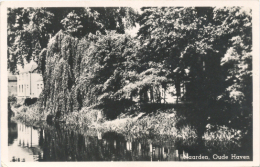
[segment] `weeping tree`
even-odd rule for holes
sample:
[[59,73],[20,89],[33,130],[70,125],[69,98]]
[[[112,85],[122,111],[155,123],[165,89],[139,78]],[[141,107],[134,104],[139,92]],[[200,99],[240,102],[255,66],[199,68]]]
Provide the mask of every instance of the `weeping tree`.
[[[8,8],[8,69],[14,73],[17,72],[17,65],[23,65],[33,60],[38,64],[38,71],[42,73],[45,86],[43,97],[43,105],[48,107],[53,112],[60,110],[69,111],[73,111],[74,106],[77,106],[79,110],[84,105],[84,101],[80,99],[85,96],[75,87],[75,83],[79,81],[80,72],[86,67],[79,66],[83,59],[82,48],[88,48],[88,43],[96,41],[88,38],[89,33],[96,34],[97,30],[99,35],[106,34],[106,30],[114,30],[118,33],[124,33],[124,29],[135,26],[135,20],[138,13],[133,8],[118,7],[120,8],[16,8]],[[53,101],[55,99],[64,104],[56,105],[50,101],[50,97]],[[59,89],[58,94],[52,91],[52,87]],[[53,74],[56,78],[48,76]],[[77,41],[80,43],[78,47]],[[75,98],[77,102],[74,104]]]
[[55,112],[63,110],[64,112],[72,110],[71,106],[72,102],[71,100],[72,98],[71,90],[75,82],[75,78],[73,70],[76,65],[74,60],[74,56],[76,53],[76,47],[78,40],[62,32],[64,31],[60,31],[51,39],[48,45],[46,52],[46,69],[44,75],[45,79],[45,86],[43,92],[43,99],[44,105],[48,109],[50,109],[52,113],[57,113]]
[[[91,34],[81,39],[74,37],[66,32],[60,31],[49,42],[46,52],[46,69],[45,74],[46,80],[45,87],[43,91],[43,101],[49,111],[56,113],[59,111],[66,113],[79,110],[83,107],[94,105],[103,105],[103,108],[109,108],[107,104],[116,103],[124,100],[123,95],[119,90],[126,84],[126,80],[128,76],[128,69],[135,69],[132,58],[135,52],[135,43],[130,36],[107,31],[105,36],[97,32],[97,34]],[[110,110],[106,112],[117,113]]]

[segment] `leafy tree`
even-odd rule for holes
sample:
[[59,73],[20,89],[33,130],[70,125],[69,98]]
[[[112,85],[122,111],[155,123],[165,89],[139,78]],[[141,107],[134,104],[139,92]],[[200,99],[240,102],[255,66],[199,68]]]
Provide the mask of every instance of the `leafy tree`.
[[[249,129],[252,125],[252,20],[251,11],[240,7],[223,8],[211,7],[149,7],[143,8],[140,16],[131,8],[123,8],[118,8],[27,8],[8,9],[8,53],[9,69],[14,72],[18,63],[23,64],[24,60],[28,61],[33,60],[37,61],[40,69],[43,73],[45,86],[42,96],[43,104],[49,112],[55,113],[58,118],[61,114],[80,110],[87,106],[95,105],[102,108],[111,118],[116,117],[112,113],[118,113],[124,110],[134,97],[139,97],[141,102],[161,102],[159,88],[166,90],[168,86],[174,85],[177,90],[176,96],[180,96],[180,85],[185,84],[186,90],[186,99],[193,103],[185,106],[187,112],[180,113],[186,116],[186,122],[196,127],[198,136],[202,139],[207,122],[219,125],[226,124],[241,128],[250,135]],[[124,34],[127,27],[134,26],[136,19],[140,26],[136,39]]]
[[[246,122],[250,124],[252,123],[249,118],[251,118],[252,114],[252,49],[252,16],[251,11],[245,8],[226,8],[224,9],[216,9],[216,13],[224,13],[226,16],[223,22],[223,26],[226,31],[221,30],[224,35],[228,33],[231,37],[228,42],[229,49],[227,51],[225,55],[221,60],[221,64],[225,79],[224,86],[225,84],[225,91],[217,97],[219,101],[227,104],[227,106],[232,106],[234,109],[227,108],[223,111],[231,110],[233,115],[229,115],[228,120],[237,127],[244,126],[248,126]],[[242,119],[246,119],[244,123],[242,123]]]
[[[62,111],[65,113],[80,110],[82,107],[97,104],[102,101],[115,101],[120,100],[120,95],[115,93],[121,88],[124,81],[126,67],[132,68],[126,65],[127,58],[131,57],[135,44],[129,36],[119,34],[114,31],[107,31],[103,34],[104,29],[110,28],[102,21],[102,14],[97,13],[96,10],[100,11],[104,10],[100,8],[91,9],[87,8],[70,12],[61,22],[64,26],[64,31],[60,31],[53,37],[50,40],[47,48],[42,50],[40,55],[46,59],[46,69],[44,75],[45,79],[46,79],[42,102],[46,109],[56,114],[60,115],[59,112]],[[91,25],[97,27],[94,32],[95,34],[91,33],[92,29],[85,35],[83,30]],[[105,9],[116,12],[121,10],[112,8]],[[111,97],[106,97],[107,94],[111,94]],[[84,23],[83,18],[87,18]]]
[[[107,35],[96,34],[98,35],[90,35],[89,38],[94,40],[93,45],[89,49],[85,55],[89,55],[83,61],[83,66],[88,67],[82,74],[82,78],[80,80],[79,86],[87,87],[88,88],[82,91],[86,93],[89,105],[94,104],[105,104],[106,112],[108,114],[114,113],[116,115],[124,110],[126,104],[122,105],[118,104],[121,102],[125,102],[126,98],[121,90],[123,86],[127,83],[128,73],[130,68],[134,68],[132,64],[133,58],[134,53],[136,52],[135,48],[136,46],[133,39],[132,40],[130,36],[117,34],[113,31],[107,31]],[[112,112],[108,105],[109,103],[117,104],[112,107],[116,107]]]
[[[172,7],[164,8],[142,8],[143,12],[139,18],[140,29],[138,35],[141,45],[141,62],[144,66],[143,70],[149,69],[153,63],[159,63],[161,67],[168,72],[166,76],[171,79],[177,90],[181,81],[190,81],[187,85],[187,98],[195,104],[191,109],[193,121],[189,120],[190,123],[194,122],[198,132],[198,136],[202,137],[208,117],[213,117],[218,112],[223,112],[228,115],[231,114],[237,115],[232,112],[236,107],[233,105],[229,106],[234,109],[229,111],[219,107],[218,101],[222,92],[226,92],[230,97],[226,99],[231,103],[233,98],[237,101],[244,94],[240,91],[245,87],[248,97],[246,101],[248,104],[252,103],[250,86],[241,86],[246,82],[251,85],[250,73],[251,63],[250,57],[251,41],[251,16],[250,12],[245,12],[243,8],[238,7],[230,8],[212,8]],[[235,66],[225,65],[230,63],[230,61],[226,61],[224,56],[227,51],[241,56],[236,56]],[[231,73],[225,71],[233,71],[232,75],[238,74],[242,75],[239,79],[234,82],[232,80]],[[237,47],[241,42],[245,43],[243,47]],[[223,120],[229,119],[217,119],[219,124]],[[225,77],[230,78],[225,82]],[[238,66],[240,71],[236,70]],[[228,107],[228,104],[223,105]],[[238,90],[242,93],[237,92]]]
[[91,10],[96,12],[100,15],[98,15],[98,19],[101,24],[101,30],[100,28],[101,33],[105,34],[105,31],[108,30],[116,30],[116,32],[121,34],[125,33],[125,29],[135,26],[136,19],[138,15],[138,12],[132,8],[128,7],[109,7],[101,8],[97,7],[95,8],[91,8]]
[[39,70],[44,75],[46,61],[44,51],[47,46],[50,37],[54,35],[62,29],[76,37],[80,38],[91,33],[95,34],[97,30],[98,30],[104,34],[106,30],[115,30],[118,32],[123,33],[125,28],[133,26],[136,18],[137,12],[130,8],[16,8],[9,8],[8,11],[8,67],[12,72],[16,72],[18,63],[22,65],[32,60],[36,61],[40,67]]
[[65,18],[60,22],[63,24],[64,28],[65,29],[70,33],[72,34],[77,33],[80,31],[82,31],[80,30],[84,27],[81,24],[80,18],[74,11],[70,13],[69,13],[66,18]]
[[30,62],[32,60],[38,61],[38,57],[41,50],[47,46],[49,35],[48,25],[52,24],[50,21],[52,14],[43,8],[32,8],[20,9],[22,8],[14,9],[9,8],[8,19],[10,21],[8,25],[8,45],[9,45],[8,49],[8,53],[9,69],[13,72],[15,72],[17,68],[16,64],[20,64],[23,66],[26,62]]
[[83,38],[80,40],[62,31],[61,31],[55,35],[50,42],[46,51],[46,58],[47,62],[46,67],[46,82],[43,94],[43,101],[46,105],[46,109],[56,113],[61,111],[68,112],[79,110],[83,107],[103,103],[121,101],[122,97],[119,91],[125,83],[125,79],[127,76],[127,72],[126,67],[132,67],[130,66],[126,66],[128,58],[130,62],[131,56],[134,52],[135,45],[129,36],[117,34],[114,32],[107,32],[107,35],[97,34],[98,35],[91,34],[87,37]]

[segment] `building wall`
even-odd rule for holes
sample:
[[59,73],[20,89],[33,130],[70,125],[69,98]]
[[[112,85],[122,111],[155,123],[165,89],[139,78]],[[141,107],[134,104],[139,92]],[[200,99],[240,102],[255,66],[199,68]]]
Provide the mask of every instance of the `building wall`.
[[27,73],[22,73],[17,76],[17,92],[18,97],[29,97],[34,98],[34,97],[38,98],[43,88],[43,83],[41,74],[33,73],[25,72]]
[[31,95],[32,97],[36,97],[38,98],[43,88],[43,82],[41,74],[34,73],[30,74],[32,75],[31,80],[31,93],[32,91]]
[[8,96],[17,96],[17,81],[8,81]]
[[29,98],[30,94],[30,73],[28,72],[26,73],[22,73],[17,76],[17,88],[18,96],[21,97],[26,97],[28,96]]

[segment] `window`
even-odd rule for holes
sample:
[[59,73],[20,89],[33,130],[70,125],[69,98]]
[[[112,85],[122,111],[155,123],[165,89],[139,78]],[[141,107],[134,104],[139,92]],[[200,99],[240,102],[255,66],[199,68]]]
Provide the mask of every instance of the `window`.
[[37,89],[39,89],[39,84],[37,84]]

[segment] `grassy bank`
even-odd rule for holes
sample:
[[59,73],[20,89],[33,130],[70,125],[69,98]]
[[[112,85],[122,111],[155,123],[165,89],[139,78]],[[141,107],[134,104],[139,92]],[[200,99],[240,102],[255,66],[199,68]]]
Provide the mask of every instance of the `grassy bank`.
[[[94,129],[102,133],[109,132],[116,132],[122,134],[127,138],[152,138],[156,136],[160,136],[160,140],[165,137],[166,138],[171,138],[171,140],[178,142],[184,147],[188,148],[189,147],[198,148],[198,140],[197,133],[194,127],[188,124],[181,127],[177,127],[177,123],[187,118],[183,117],[180,117],[173,108],[164,110],[159,109],[155,112],[149,113],[142,112],[138,112],[130,114],[127,113],[119,115],[117,119],[111,120],[107,120],[103,117],[99,117],[97,113],[101,111],[96,110],[91,107],[87,108],[83,108],[80,112],[71,113],[67,115],[64,119],[67,125],[74,126],[78,128],[83,128],[83,129],[87,126],[88,129]],[[235,129],[224,126],[220,126],[208,124],[205,132],[203,138],[206,150],[206,151],[214,153],[224,153],[233,152],[241,147],[242,143],[242,139],[244,136],[240,130]]]

